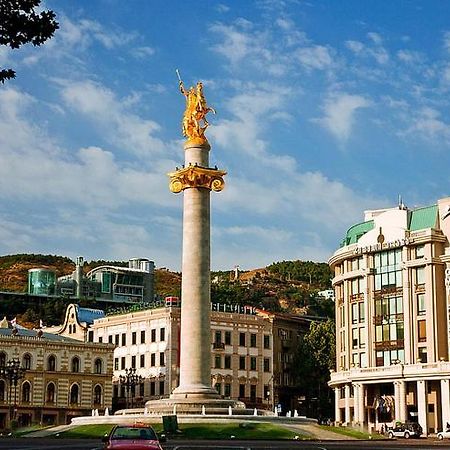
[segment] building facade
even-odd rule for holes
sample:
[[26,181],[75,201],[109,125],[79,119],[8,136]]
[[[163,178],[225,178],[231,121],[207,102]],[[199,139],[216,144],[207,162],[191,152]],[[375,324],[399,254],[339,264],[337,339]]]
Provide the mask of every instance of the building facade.
[[370,430],[381,429],[398,421],[418,421],[426,434],[438,431],[450,420],[449,306],[449,298],[446,277],[450,268],[450,198],[446,198],[429,207],[410,210],[402,205],[396,208],[366,211],[364,222],[354,225],[348,230],[341,247],[331,257],[329,263],[334,273],[333,284],[336,302],[336,371],[332,373],[329,384],[335,391],[335,419],[337,423],[362,426]]
[[[115,408],[119,409],[126,406],[141,406],[148,400],[166,397],[178,386],[179,380],[180,321],[180,307],[171,297],[168,306],[122,314],[108,316],[94,321],[94,341],[113,343],[116,347],[114,354],[114,373],[113,377]],[[254,309],[222,305],[213,305],[211,316],[212,385],[224,398],[239,399],[249,406],[264,409],[273,409],[273,343],[272,326],[270,322],[255,314]],[[127,401],[127,386],[120,383],[120,376],[124,377],[128,369],[136,369],[136,374],[142,376],[143,382],[133,388],[131,405]]]
[[[113,360],[112,356],[113,346],[106,344],[97,344],[81,342],[77,340],[37,330],[29,330],[12,326],[5,318],[0,324],[0,429],[11,428],[12,421],[22,426],[34,424],[53,425],[70,423],[72,417],[91,414],[92,409],[100,409],[111,408],[112,400],[112,382]],[[17,361],[17,367],[21,369],[19,378],[9,370],[12,361]]]

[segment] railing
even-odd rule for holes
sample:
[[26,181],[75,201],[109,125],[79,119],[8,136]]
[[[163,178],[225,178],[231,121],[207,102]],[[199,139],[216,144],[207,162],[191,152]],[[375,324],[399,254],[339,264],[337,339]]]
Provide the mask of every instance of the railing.
[[213,342],[213,349],[220,350],[224,350],[225,348],[225,344],[222,342]]

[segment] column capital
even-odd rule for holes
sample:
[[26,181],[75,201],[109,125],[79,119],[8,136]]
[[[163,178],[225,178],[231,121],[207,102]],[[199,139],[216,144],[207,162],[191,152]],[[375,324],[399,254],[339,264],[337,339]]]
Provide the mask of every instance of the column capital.
[[223,190],[225,184],[223,177],[227,172],[218,169],[203,167],[196,165],[189,165],[188,167],[184,167],[174,172],[168,173],[170,180],[169,188],[174,193],[178,193],[189,188],[204,188],[218,192]]

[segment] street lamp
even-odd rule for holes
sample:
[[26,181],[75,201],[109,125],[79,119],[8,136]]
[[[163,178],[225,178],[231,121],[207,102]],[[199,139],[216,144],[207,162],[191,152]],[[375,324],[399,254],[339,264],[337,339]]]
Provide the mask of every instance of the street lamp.
[[135,386],[143,384],[143,377],[136,374],[136,368],[126,368],[125,371],[125,375],[119,375],[119,381],[120,385],[124,385],[126,390],[126,408],[129,408],[130,389],[132,394],[131,401],[131,407],[133,407],[133,399],[135,395]]
[[[19,359],[14,358],[7,361],[5,365],[0,368],[0,377],[6,379],[8,383],[9,395],[8,399],[9,405],[9,419],[10,423],[16,418],[17,402],[17,389],[18,381],[23,378],[26,371],[26,368],[20,367],[20,363]],[[12,390],[14,386],[14,404],[11,403],[12,395]]]

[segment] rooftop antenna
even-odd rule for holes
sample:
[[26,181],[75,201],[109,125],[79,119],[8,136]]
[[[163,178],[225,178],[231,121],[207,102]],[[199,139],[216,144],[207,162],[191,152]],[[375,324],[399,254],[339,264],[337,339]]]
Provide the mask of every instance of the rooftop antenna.
[[406,210],[407,208],[406,206],[403,202],[403,200],[401,194],[399,194],[398,199],[398,206],[400,210]]

